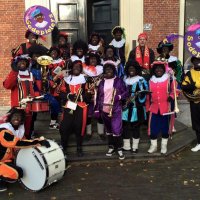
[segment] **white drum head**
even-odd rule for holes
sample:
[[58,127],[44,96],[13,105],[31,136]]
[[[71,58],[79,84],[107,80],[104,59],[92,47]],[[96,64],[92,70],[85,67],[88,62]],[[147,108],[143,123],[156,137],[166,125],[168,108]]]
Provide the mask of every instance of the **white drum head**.
[[42,189],[44,187],[46,180],[46,169],[44,161],[37,150],[33,148],[28,148],[30,149],[21,149],[18,154],[17,157],[16,161],[16,165],[22,168],[23,170],[23,178],[21,178],[21,182],[23,183],[25,187],[33,191],[37,191]]

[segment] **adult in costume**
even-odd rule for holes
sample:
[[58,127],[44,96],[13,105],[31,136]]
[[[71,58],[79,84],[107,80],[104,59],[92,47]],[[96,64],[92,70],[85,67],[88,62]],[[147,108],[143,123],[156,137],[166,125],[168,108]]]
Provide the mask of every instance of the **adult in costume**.
[[120,159],[124,159],[125,157],[122,150],[122,117],[121,119],[122,113],[122,100],[126,99],[127,95],[127,92],[125,84],[122,79],[119,78],[115,76],[116,72],[115,64],[111,61],[107,61],[104,65],[104,78],[100,83],[98,89],[97,96],[97,100],[95,108],[95,113],[96,117],[97,117],[101,116],[103,120],[106,132],[108,136],[108,146],[109,148],[107,154],[106,152],[106,156],[112,156],[115,151],[117,151],[119,158]]
[[[139,63],[135,61],[131,62],[127,62],[125,69],[126,78],[124,80],[129,92],[129,96],[126,100],[122,115],[123,125],[123,149],[126,150],[130,150],[134,153],[138,153],[138,148],[140,137],[140,127],[142,123],[146,120],[146,110],[145,108],[146,94],[141,92],[144,92],[148,90],[148,85],[146,81],[141,75],[141,69]],[[132,149],[131,147],[131,143],[130,138],[132,141]]]
[[151,94],[151,100],[149,122],[149,131],[151,142],[150,149],[149,147],[148,153],[153,153],[157,151],[157,139],[160,132],[162,133],[161,150],[161,154],[166,154],[167,150],[167,146],[169,135],[169,133],[171,133],[170,119],[170,115],[165,115],[165,114],[170,112],[171,110],[170,102],[174,99],[174,84],[175,84],[174,80],[170,80],[170,77],[168,73],[166,73],[166,62],[159,61],[155,61],[152,65],[152,76],[149,82],[149,88],[152,93]]
[[61,143],[64,151],[66,152],[70,133],[74,132],[76,136],[77,150],[77,155],[79,156],[83,156],[82,145],[83,137],[85,132],[87,117],[87,106],[86,102],[90,102],[89,101],[91,97],[90,94],[85,93],[85,85],[86,81],[84,75],[80,73],[82,73],[82,62],[77,60],[72,63],[72,70],[70,75],[66,77],[64,77],[64,81],[62,86],[60,90],[60,97],[62,101],[62,104],[64,108],[63,113],[63,119],[60,126]]
[[165,58],[168,63],[168,67],[173,70],[176,78],[177,83],[178,82],[180,88],[180,85],[182,81],[183,68],[181,64],[181,62],[177,57],[170,55],[170,53],[173,49],[173,44],[169,42],[162,41],[158,44],[157,51],[159,53],[159,57],[161,58]]
[[[17,166],[14,162],[14,149],[25,148],[37,146],[43,146],[50,147],[50,145],[48,141],[39,139],[31,140],[26,140],[22,139],[24,132],[24,128],[25,114],[24,110],[20,109],[13,108],[8,118],[6,123],[0,125],[0,150],[1,148],[0,155],[0,192],[5,191],[7,190],[7,186],[6,182],[10,182],[12,183],[23,177],[23,169]],[[32,173],[38,173],[36,172],[32,171],[34,172]]]
[[138,41],[139,45],[130,52],[129,56],[128,61],[136,61],[140,64],[142,71],[142,76],[148,81],[150,78],[150,73],[151,65],[155,59],[154,51],[147,46],[147,41],[148,37],[146,33],[140,33],[138,37]]
[[181,87],[185,95],[188,99],[190,102],[190,109],[191,113],[192,127],[193,129],[196,133],[197,140],[197,144],[194,148],[190,149],[194,152],[196,152],[200,150],[200,119],[199,115],[200,111],[200,58],[192,57],[191,59],[191,63],[192,61],[194,67],[187,72],[183,80]]
[[25,54],[28,54],[28,50],[32,45],[36,45],[37,43],[37,39],[38,41],[39,36],[33,33],[28,30],[27,30],[25,34],[25,39],[26,37],[27,41],[28,42],[20,44],[17,48],[12,50],[12,56],[14,57]]

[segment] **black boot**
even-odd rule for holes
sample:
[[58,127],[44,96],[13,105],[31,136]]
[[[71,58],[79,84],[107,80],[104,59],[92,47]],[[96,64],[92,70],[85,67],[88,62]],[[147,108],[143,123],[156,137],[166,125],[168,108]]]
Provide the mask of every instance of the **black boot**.
[[0,179],[0,192],[3,192],[7,190],[7,183],[4,181]]
[[77,156],[79,157],[83,157],[84,153],[83,155],[82,147],[77,147]]

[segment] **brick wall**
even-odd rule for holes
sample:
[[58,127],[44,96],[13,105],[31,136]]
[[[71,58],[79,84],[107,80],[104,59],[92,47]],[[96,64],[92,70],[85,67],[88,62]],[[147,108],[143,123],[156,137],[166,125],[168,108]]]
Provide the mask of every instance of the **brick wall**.
[[[144,24],[149,23],[151,23],[153,26],[151,31],[146,31],[149,37],[148,46],[153,49],[157,56],[157,52],[156,49],[159,42],[164,39],[165,36],[170,34],[173,33],[178,33],[179,31],[179,0],[144,0]],[[178,56],[178,41],[176,40],[177,41],[173,42],[175,48],[171,54]]]
[[0,0],[0,11],[1,15],[0,20],[1,25],[0,26],[0,107],[3,106],[9,106],[10,104],[10,92],[9,90],[5,90],[2,84],[5,78],[9,72],[10,71],[11,49],[15,48],[16,47],[20,44],[25,41],[24,34],[26,30],[26,28],[23,22],[23,17],[25,9],[24,1],[20,0]]

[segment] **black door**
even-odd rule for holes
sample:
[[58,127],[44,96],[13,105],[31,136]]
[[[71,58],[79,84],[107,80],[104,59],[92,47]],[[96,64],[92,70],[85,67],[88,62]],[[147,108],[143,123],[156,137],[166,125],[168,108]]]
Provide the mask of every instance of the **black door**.
[[88,0],[87,3],[87,22],[88,32],[88,36],[93,32],[98,32],[105,41],[108,45],[112,39],[111,31],[113,27],[119,25],[119,0],[103,0],[105,1],[99,0]]
[[86,22],[86,0],[50,0],[51,10],[54,15],[57,22],[58,29],[65,32],[69,33],[71,37],[71,41],[72,43],[78,39],[82,39],[85,40],[87,39]]

